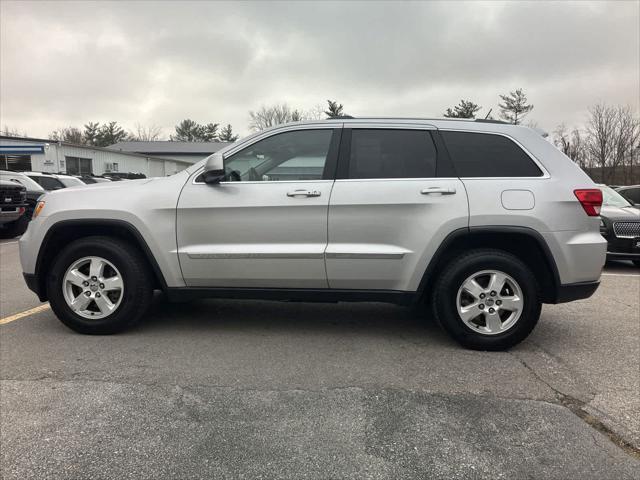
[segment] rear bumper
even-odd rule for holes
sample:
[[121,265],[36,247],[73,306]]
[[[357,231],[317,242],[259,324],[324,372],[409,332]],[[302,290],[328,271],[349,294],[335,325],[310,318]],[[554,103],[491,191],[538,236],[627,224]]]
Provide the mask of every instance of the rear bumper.
[[600,285],[600,281],[596,281],[592,282],[583,282],[561,285],[557,289],[555,301],[552,303],[564,303],[591,297]]

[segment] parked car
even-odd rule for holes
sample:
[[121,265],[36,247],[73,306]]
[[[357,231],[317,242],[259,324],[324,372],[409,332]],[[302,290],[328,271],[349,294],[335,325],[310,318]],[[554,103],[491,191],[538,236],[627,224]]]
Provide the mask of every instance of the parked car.
[[634,185],[630,186],[623,186],[614,189],[632,204],[637,207],[640,207],[640,185]]
[[5,238],[13,238],[22,234],[26,229],[31,218],[38,199],[45,193],[44,189],[37,183],[25,175],[19,172],[7,171],[0,170],[0,180],[12,182],[14,184],[20,185],[24,187],[26,192],[25,207],[25,212],[16,220],[12,222],[5,222],[0,229],[0,234]]
[[73,187],[87,185],[78,178],[70,175],[41,172],[22,172],[27,176],[41,185],[46,191],[50,191]]
[[[154,289],[162,289],[170,300],[213,297],[306,301],[371,301],[410,305],[429,305],[439,323],[455,339],[468,348],[495,350],[511,347],[526,338],[538,321],[542,303],[560,303],[589,297],[597,289],[606,254],[606,242],[599,232],[602,192],[582,170],[535,131],[526,127],[487,121],[379,119],[339,119],[282,125],[254,134],[169,177],[138,180],[102,186],[98,197],[91,188],[58,190],[44,196],[41,211],[20,241],[20,255],[26,283],[43,301],[47,300],[62,323],[79,332],[94,334],[116,333],[136,323],[149,307]],[[294,163],[297,177],[277,178]]]
[[142,179],[146,178],[146,175],[142,173],[132,172],[111,172],[103,174],[103,176],[113,181],[123,180],[127,180]]
[[601,212],[601,221],[600,230],[602,235],[607,241],[607,259],[630,260],[638,267],[640,267],[640,209],[635,207],[619,193],[607,186],[601,185],[600,187],[603,193],[603,202]]
[[80,176],[76,178],[78,178],[83,182],[86,184],[104,183],[108,183],[113,181],[109,179],[104,177],[98,176]]
[[26,188],[19,184],[0,177],[0,238],[12,238],[15,236],[16,226],[20,224],[20,219],[24,216],[26,209]]

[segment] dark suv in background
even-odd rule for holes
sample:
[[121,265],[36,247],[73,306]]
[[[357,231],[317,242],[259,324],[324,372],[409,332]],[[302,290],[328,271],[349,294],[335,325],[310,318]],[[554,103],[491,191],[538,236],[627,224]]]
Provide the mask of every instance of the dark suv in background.
[[[22,173],[9,171],[0,171],[0,180],[3,186],[12,187],[16,186],[24,188],[25,198],[20,202],[20,206],[24,208],[24,213],[11,221],[4,221],[0,227],[0,238],[13,238],[22,234],[26,229],[31,218],[38,199],[45,193],[45,190],[37,183]],[[9,207],[5,201],[9,196],[0,195],[3,211],[9,211]]]
[[624,186],[616,188],[615,190],[632,204],[637,207],[640,207],[640,185],[633,185],[629,186]]
[[601,220],[600,231],[602,235],[608,241],[607,252],[607,260],[631,260],[636,266],[640,268],[640,209],[636,208],[618,192],[607,186],[600,185],[603,195],[603,202],[600,214]]

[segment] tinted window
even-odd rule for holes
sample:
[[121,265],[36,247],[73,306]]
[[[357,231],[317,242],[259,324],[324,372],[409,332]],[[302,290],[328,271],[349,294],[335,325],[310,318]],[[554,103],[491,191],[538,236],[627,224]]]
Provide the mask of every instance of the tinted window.
[[506,137],[499,135],[463,132],[441,131],[448,150],[459,177],[532,177],[541,176],[542,172],[528,155],[515,143]]
[[377,129],[353,129],[350,151],[348,178],[356,179],[379,178],[426,178],[435,176],[436,168],[436,149],[429,133],[423,130]]
[[620,192],[624,197],[630,201],[635,204],[640,204],[640,187],[636,188],[632,188],[621,190]]
[[60,181],[55,178],[46,176],[41,176],[37,177],[31,177],[35,180],[41,185],[44,189],[49,191],[57,189],[64,188],[64,185]]
[[273,181],[296,180],[315,180],[322,179],[324,168],[329,151],[333,132],[330,128],[319,130],[302,130],[278,134],[257,142],[226,159],[224,163],[227,177],[229,181]]

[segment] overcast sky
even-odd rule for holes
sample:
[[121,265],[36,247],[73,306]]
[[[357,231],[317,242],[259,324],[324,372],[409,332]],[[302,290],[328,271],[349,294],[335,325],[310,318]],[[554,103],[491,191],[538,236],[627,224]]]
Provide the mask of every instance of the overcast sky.
[[574,126],[584,122],[587,106],[601,101],[640,108],[640,2],[630,1],[596,3],[542,2],[471,3],[457,2],[252,3],[176,2],[14,2],[0,1],[0,124],[41,137],[58,127],[115,120],[132,129],[136,123],[160,125],[167,136],[179,120],[189,117],[199,122],[231,123],[238,133],[248,133],[249,110],[280,101],[305,110],[334,98],[345,105],[345,111],[355,116],[437,116],[464,97],[484,106],[480,115],[497,106],[498,94],[522,87],[535,107],[528,118],[549,131],[562,121]]

